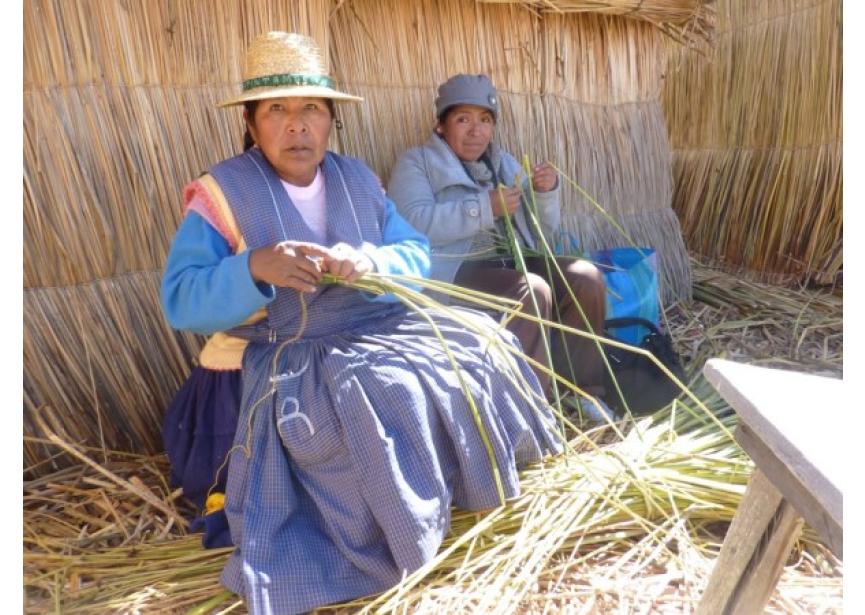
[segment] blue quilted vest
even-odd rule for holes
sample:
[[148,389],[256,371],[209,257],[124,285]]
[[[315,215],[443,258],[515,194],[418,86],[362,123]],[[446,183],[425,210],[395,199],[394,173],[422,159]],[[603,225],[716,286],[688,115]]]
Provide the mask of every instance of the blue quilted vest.
[[[287,240],[318,242],[289,198],[275,171],[258,148],[251,148],[242,154],[218,163],[209,171],[221,188],[250,250]],[[325,183],[327,214],[327,246],[343,241],[355,248],[366,242],[382,246],[385,208],[384,195],[374,174],[359,160],[327,152],[322,164]],[[328,285],[304,296],[307,316],[301,337],[318,337],[352,329],[405,310],[400,305],[372,302],[358,291],[337,285]],[[255,324],[233,328],[229,333],[253,341],[274,342],[296,335],[301,328],[303,308],[299,291],[277,287],[275,299],[267,306],[268,318]]]

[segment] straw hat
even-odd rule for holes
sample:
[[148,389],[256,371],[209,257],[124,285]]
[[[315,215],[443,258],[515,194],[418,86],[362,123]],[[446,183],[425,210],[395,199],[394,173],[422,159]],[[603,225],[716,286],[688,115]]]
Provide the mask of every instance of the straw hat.
[[337,101],[362,101],[362,98],[334,90],[334,81],[327,73],[320,49],[312,38],[300,34],[275,31],[258,36],[247,49],[243,74],[242,94],[218,103],[219,107],[238,105],[250,100],[286,97],[314,97],[327,98]]

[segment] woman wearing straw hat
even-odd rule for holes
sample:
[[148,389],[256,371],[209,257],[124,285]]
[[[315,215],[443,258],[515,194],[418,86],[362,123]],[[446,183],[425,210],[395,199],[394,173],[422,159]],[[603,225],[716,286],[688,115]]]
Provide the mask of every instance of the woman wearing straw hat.
[[[552,416],[540,399],[540,387],[528,364],[489,352],[496,325],[487,316],[464,312],[491,336],[485,337],[439,314],[432,321],[404,307],[393,294],[374,298],[349,286],[367,273],[424,275],[428,269],[428,243],[398,215],[371,171],[359,161],[326,150],[336,102],[361,100],[333,89],[314,41],[301,35],[273,32],[255,39],[247,52],[242,93],[221,106],[244,104],[248,130],[255,147],[217,164],[185,190],[186,214],[171,248],[162,287],[163,307],[173,327],[203,332],[223,331],[242,345],[242,403],[228,470],[225,509],[235,548],[224,569],[221,582],[244,597],[253,613],[293,613],[382,591],[433,558],[449,526],[451,505],[485,510],[518,493],[517,468],[562,448],[549,426]],[[347,284],[319,284],[325,274]],[[431,323],[445,338],[444,348]]]
[[[441,83],[435,103],[437,122],[429,140],[421,146],[408,150],[398,160],[389,179],[388,192],[407,221],[429,237],[432,250],[431,278],[521,301],[525,312],[535,313],[548,320],[556,313],[563,324],[602,334],[605,312],[606,287],[602,273],[588,261],[571,258],[556,258],[568,284],[552,269],[552,286],[548,281],[549,264],[541,257],[526,257],[527,274],[517,271],[508,243],[507,217],[512,223],[512,237],[528,254],[541,252],[540,233],[551,238],[559,225],[561,213],[560,191],[556,173],[547,163],[534,166],[530,177],[520,182],[525,173],[514,157],[500,148],[493,139],[499,110],[497,92],[487,75],[458,74]],[[571,376],[584,391],[601,399],[605,394],[603,361],[594,341],[571,334],[564,343],[560,334],[552,335],[552,357],[557,373]],[[543,364],[548,364],[542,329],[532,322],[514,317],[508,324],[529,356]],[[604,420],[593,401],[580,399],[582,410],[594,421]],[[547,391],[550,379],[539,371],[538,376]],[[536,225],[527,214],[528,208],[536,210]],[[602,402],[600,406],[612,419],[612,414]],[[530,185],[535,196],[527,200]]]

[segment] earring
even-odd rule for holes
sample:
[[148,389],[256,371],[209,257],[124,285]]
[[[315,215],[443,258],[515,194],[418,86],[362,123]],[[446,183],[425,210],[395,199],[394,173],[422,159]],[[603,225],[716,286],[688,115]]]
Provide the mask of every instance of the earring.
[[343,127],[343,124],[341,120],[342,119],[336,118],[334,121],[335,128],[340,131]]

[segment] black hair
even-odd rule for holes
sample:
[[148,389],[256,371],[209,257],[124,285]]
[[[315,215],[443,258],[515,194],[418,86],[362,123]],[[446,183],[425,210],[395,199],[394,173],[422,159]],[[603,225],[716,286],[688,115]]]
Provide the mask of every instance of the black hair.
[[[246,122],[254,121],[255,113],[260,100],[250,100],[244,102],[245,118],[248,118]],[[255,145],[247,124],[243,139],[243,151],[246,151]]]
[[444,124],[448,116],[453,110],[455,106],[452,106],[445,108],[437,118],[438,124]]
[[[258,105],[261,101],[260,99],[244,101],[245,116],[251,121],[254,121],[255,113],[257,109]],[[334,100],[326,97],[326,105],[334,122],[337,129],[342,129],[342,122],[336,117]],[[243,139],[243,152],[256,145],[247,125]]]
[[[437,119],[438,124],[444,124],[450,114],[455,110],[458,105],[451,105],[443,110],[439,115]],[[497,120],[496,114],[492,111],[488,109],[485,110],[489,111],[493,119],[493,123],[496,124]]]

